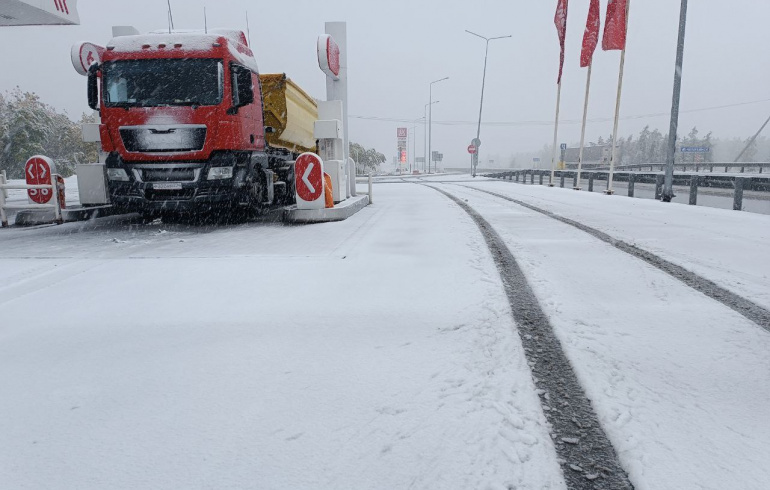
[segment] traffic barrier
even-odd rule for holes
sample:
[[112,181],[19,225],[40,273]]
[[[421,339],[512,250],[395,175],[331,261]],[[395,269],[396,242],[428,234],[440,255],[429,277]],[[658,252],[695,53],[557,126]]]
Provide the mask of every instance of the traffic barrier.
[[[8,227],[9,225],[6,211],[10,209],[54,209],[54,222],[57,224],[63,224],[62,211],[62,202],[64,198],[63,185],[60,189],[60,183],[63,184],[63,178],[57,174],[52,174],[51,184],[28,185],[30,184],[8,184],[5,172],[0,177],[0,223],[2,227]],[[51,199],[53,204],[27,204],[9,205],[7,202],[7,190],[49,190],[52,196],[59,197]]]
[[[697,196],[699,187],[705,187],[717,189],[733,189],[733,210],[743,210],[744,191],[750,191],[766,193],[770,192],[770,177],[760,176],[745,177],[738,174],[731,175],[689,174],[674,174],[674,186],[689,186],[689,205],[697,205]],[[661,199],[664,182],[664,174],[657,172],[629,172],[615,172],[615,179],[619,182],[628,182],[628,197],[634,197],[636,183],[654,184],[656,201]],[[485,174],[484,177],[520,182],[522,177],[526,185],[526,175],[532,175],[532,182],[534,185],[534,175],[538,173],[540,185],[543,185],[544,176],[550,175],[550,171],[543,170],[521,169],[501,173]],[[582,171],[588,176],[588,191],[593,193],[595,180],[607,180],[608,172],[601,170],[592,169]],[[554,176],[560,179],[562,188],[567,175],[573,177],[573,187],[579,187],[576,171],[572,170],[555,170]],[[548,185],[554,187],[556,183]]]

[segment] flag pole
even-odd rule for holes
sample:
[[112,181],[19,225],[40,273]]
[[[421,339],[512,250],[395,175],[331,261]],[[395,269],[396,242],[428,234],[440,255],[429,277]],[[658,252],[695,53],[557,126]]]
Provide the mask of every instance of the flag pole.
[[626,5],[626,24],[625,28],[626,36],[626,41],[621,52],[616,107],[614,119],[614,126],[612,140],[612,148],[610,166],[607,187],[605,194],[611,195],[614,194],[613,184],[614,168],[617,157],[617,137],[622,88],[625,58],[628,33],[629,15],[631,0],[627,0]]
[[585,138],[585,134],[587,118],[587,114],[590,90],[592,67],[592,62],[588,66],[586,88],[582,126],[580,144],[577,179],[577,183],[574,189],[577,190],[581,190],[581,176]]
[[560,109],[560,100],[562,84],[560,80],[557,86],[557,98],[556,111],[554,133],[552,163],[550,179],[549,183],[549,187],[554,187],[555,183],[555,172],[557,153],[558,133],[558,129]]

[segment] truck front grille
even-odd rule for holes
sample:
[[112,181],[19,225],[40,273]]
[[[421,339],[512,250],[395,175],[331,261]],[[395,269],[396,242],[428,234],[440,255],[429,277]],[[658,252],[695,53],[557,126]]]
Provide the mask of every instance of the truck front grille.
[[126,150],[130,152],[178,152],[199,151],[203,149],[207,132],[206,125],[157,125],[155,126],[129,126],[121,127],[119,131]]

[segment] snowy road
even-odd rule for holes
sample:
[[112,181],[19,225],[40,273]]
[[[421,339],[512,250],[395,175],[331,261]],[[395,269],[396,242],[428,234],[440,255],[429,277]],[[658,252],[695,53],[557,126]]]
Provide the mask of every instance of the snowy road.
[[468,215],[447,197],[423,184],[427,182],[465,201],[496,230],[523,270],[635,489],[764,489],[770,478],[770,421],[763,415],[770,401],[770,333],[752,321],[646,263],[564,223],[464,185],[504,194],[581,222],[660,255],[764,307],[770,307],[770,262],[766,258],[770,217],[491,181],[441,177],[375,186],[375,204],[345,222],[300,227],[261,223],[215,228],[155,224],[146,226],[122,216],[46,228],[0,230],[0,480],[15,488],[515,488],[519,489],[566,488],[557,455],[499,274],[481,233]]
[[161,225],[141,226],[119,217],[33,230],[3,230],[0,267],[0,480],[15,488],[488,488],[564,488],[559,466],[493,262],[484,252],[484,241],[462,211],[433,190],[409,185],[378,189],[378,202],[344,223],[298,227],[257,223],[214,230]]

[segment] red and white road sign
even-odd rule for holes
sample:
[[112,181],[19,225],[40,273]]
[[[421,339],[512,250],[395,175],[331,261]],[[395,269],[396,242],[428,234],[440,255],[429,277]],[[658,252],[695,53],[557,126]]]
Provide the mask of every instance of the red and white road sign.
[[469,145],[467,149],[468,153],[471,154],[475,154],[477,151],[477,147],[473,145]]
[[303,201],[312,202],[317,200],[322,197],[324,189],[323,186],[323,164],[321,158],[312,153],[304,153],[297,158],[295,165],[295,180],[297,196]]
[[71,59],[73,66],[78,73],[84,76],[88,74],[88,69],[92,64],[101,62],[101,57],[106,48],[87,42],[83,42],[81,43],[76,43],[71,50]]
[[[34,156],[27,161],[25,168],[26,185],[51,185],[51,178],[52,172],[55,167],[53,162],[50,158],[43,156]],[[49,202],[53,194],[51,189],[30,189],[27,191],[30,199],[34,202],[40,204],[45,204]]]

